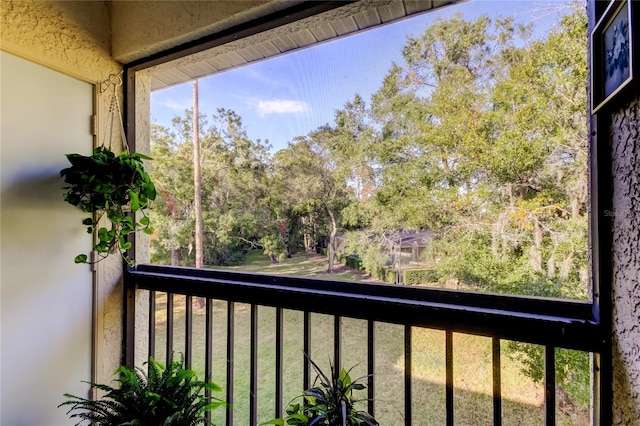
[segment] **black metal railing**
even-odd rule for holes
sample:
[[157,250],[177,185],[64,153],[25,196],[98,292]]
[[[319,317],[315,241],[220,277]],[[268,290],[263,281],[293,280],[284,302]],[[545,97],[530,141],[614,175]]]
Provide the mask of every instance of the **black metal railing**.
[[[285,396],[290,390],[285,389],[285,312],[301,312],[302,351],[313,358],[312,339],[313,315],[320,314],[333,318],[331,356],[336,369],[343,365],[343,319],[350,318],[361,320],[366,328],[364,348],[361,358],[367,378],[367,410],[374,416],[378,408],[375,368],[392,367],[378,365],[376,354],[376,328],[380,324],[394,324],[403,330],[402,343],[404,405],[401,417],[404,425],[423,424],[414,413],[414,382],[412,361],[417,354],[412,343],[413,331],[423,328],[441,330],[444,334],[445,393],[444,416],[446,425],[453,425],[455,420],[454,351],[454,339],[454,332],[490,337],[492,396],[490,404],[494,426],[503,423],[502,364],[501,342],[505,340],[543,345],[544,352],[544,424],[556,424],[556,347],[599,354],[603,349],[603,330],[592,318],[592,304],[574,301],[464,292],[393,285],[338,281],[153,265],[140,265],[126,272],[125,281],[130,307],[137,290],[149,290],[149,355],[169,358],[177,346],[183,350],[187,365],[191,366],[194,356],[194,303],[199,306],[197,318],[204,318],[203,343],[197,350],[203,353],[205,379],[211,380],[214,373],[214,348],[219,348],[221,342],[214,342],[214,332],[222,325],[214,323],[214,311],[219,308],[226,311],[224,330],[226,369],[224,384],[228,406],[224,420],[227,425],[246,424],[247,419],[234,422],[234,399],[238,391],[234,374],[239,368],[249,376],[248,389],[241,390],[249,394],[248,424],[256,425],[267,420],[259,417],[258,371],[260,325],[272,324],[273,365],[266,367],[273,370],[272,413],[275,418],[281,414],[286,403]],[[248,313],[249,352],[247,365],[238,365],[240,357],[234,352],[238,333],[235,328],[238,306]],[[135,328],[131,324],[136,314],[127,312],[127,360],[134,360],[133,347]],[[177,345],[175,333],[175,300],[181,298],[181,315],[184,319],[184,335]],[[313,371],[305,358],[303,362],[303,382],[296,392],[309,387],[313,378]],[[259,319],[264,306],[275,310],[273,322]],[[164,324],[164,332],[158,324],[159,317]],[[164,344],[158,353],[161,339]]]

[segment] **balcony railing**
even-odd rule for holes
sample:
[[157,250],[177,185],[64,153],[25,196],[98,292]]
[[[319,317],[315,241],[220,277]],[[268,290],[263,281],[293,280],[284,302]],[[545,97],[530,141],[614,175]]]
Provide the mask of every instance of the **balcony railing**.
[[[186,362],[190,367],[196,357],[207,380],[214,380],[223,386],[229,406],[224,417],[227,425],[255,425],[281,415],[291,395],[297,395],[312,384],[314,374],[304,354],[317,361],[328,356],[337,368],[358,364],[367,379],[366,409],[374,416],[381,411],[380,371],[390,371],[398,366],[382,364],[377,348],[378,333],[391,333],[397,340],[401,363],[401,390],[403,402],[394,408],[401,420],[393,424],[422,425],[423,414],[415,409],[424,389],[418,395],[412,360],[421,355],[412,339],[417,331],[438,329],[444,343],[442,361],[445,373],[441,390],[433,390],[442,393],[442,424],[457,424],[454,373],[454,351],[463,352],[468,348],[453,346],[457,333],[488,337],[491,392],[488,413],[481,414],[495,425],[502,425],[504,400],[502,390],[504,357],[501,342],[512,341],[541,345],[544,349],[544,425],[556,425],[556,347],[598,354],[603,350],[602,328],[593,319],[592,304],[574,301],[464,292],[393,285],[339,281],[153,265],[140,265],[126,272],[125,285],[129,290],[126,334],[128,363],[134,359],[133,348],[136,340],[134,322],[135,290],[150,290],[148,353],[160,359],[169,357],[175,351],[184,352]],[[286,366],[294,358],[299,360],[301,381],[294,390],[289,388],[291,369]],[[352,341],[354,326],[361,334],[361,349],[349,354],[347,364],[345,342]],[[238,394],[249,395],[247,419],[238,420],[239,406],[233,406]],[[301,347],[293,355],[287,337],[295,332]],[[248,339],[248,354],[236,353],[237,339]],[[235,330],[237,314],[247,318],[247,329]],[[217,378],[216,359],[224,360],[224,378]],[[259,355],[266,351],[273,353],[267,366]],[[243,385],[234,375],[239,371],[250,379]],[[270,404],[268,419],[258,412],[266,404]],[[270,374],[265,392],[263,372]],[[317,323],[331,330],[316,331]],[[194,332],[194,318],[199,321],[198,332]],[[352,321],[349,332],[344,331],[348,320]],[[291,324],[295,324],[300,331],[291,331]],[[176,333],[178,321],[181,329]]]

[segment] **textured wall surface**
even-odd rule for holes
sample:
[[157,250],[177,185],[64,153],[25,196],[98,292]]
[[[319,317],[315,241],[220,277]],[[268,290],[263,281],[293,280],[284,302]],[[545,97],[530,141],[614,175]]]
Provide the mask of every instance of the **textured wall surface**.
[[2,0],[0,4],[0,42],[3,50],[18,55],[73,76],[92,82],[100,81],[107,78],[110,73],[119,71],[119,66],[110,58],[110,30],[108,9],[104,2],[79,1],[75,2],[53,0],[43,1],[20,1]]
[[118,61],[126,63],[230,27],[248,21],[257,16],[263,16],[300,2],[299,0],[283,0],[201,1],[134,1],[114,2],[112,6],[113,56]]
[[613,405],[614,425],[637,425],[640,420],[640,99],[636,99],[629,107],[612,114],[611,123],[611,136],[613,160],[614,187],[613,196],[613,238],[613,272],[614,276],[613,303],[613,329],[614,401]]

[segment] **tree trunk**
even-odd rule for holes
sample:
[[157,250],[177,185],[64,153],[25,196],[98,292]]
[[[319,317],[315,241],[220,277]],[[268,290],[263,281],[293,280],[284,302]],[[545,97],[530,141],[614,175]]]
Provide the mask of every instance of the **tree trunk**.
[[[194,80],[193,85],[193,137],[194,149],[193,154],[194,176],[194,202],[195,224],[195,268],[203,268],[203,231],[202,204],[201,200],[202,188],[201,156],[200,151],[200,139],[199,135],[200,131],[199,120],[198,80]],[[203,308],[206,303],[206,299],[198,296],[197,303],[199,308]]]
[[195,224],[195,268],[203,268],[203,221],[202,217],[201,188],[202,182],[200,144],[199,132],[200,134],[198,99],[198,80],[194,80],[193,85],[193,137],[194,149],[193,154],[194,176],[194,202]]
[[305,252],[309,253],[314,252],[315,252],[315,247],[312,246],[312,240],[311,235],[307,232],[308,228],[311,223],[311,219],[305,216],[301,217],[303,232],[303,236]]
[[174,266],[179,266],[180,264],[180,250],[175,248],[174,247],[171,251],[171,265]]
[[330,219],[331,227],[329,238],[329,245],[328,249],[329,253],[328,266],[327,273],[334,273],[335,249],[335,238],[337,234],[337,225],[334,213],[331,209],[327,208],[326,210],[328,215]]

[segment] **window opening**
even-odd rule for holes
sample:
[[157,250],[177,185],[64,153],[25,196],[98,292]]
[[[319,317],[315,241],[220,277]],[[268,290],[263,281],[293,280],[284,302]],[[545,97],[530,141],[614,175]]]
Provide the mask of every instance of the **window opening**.
[[[545,3],[472,1],[245,65],[245,57],[234,66],[228,51],[209,59],[211,65],[231,61],[231,69],[198,79],[202,180],[204,265],[208,268],[473,291],[587,300],[591,298],[588,258],[587,108],[586,17],[584,7],[567,1]],[[195,256],[193,200],[193,82],[152,91],[151,106],[153,168],[160,198],[151,213],[156,232],[152,239],[152,263],[193,267]],[[555,357],[560,403],[568,425],[589,418],[589,353],[557,349]],[[536,396],[544,376],[544,347],[503,341],[505,383],[521,373]],[[503,407],[506,418],[521,418],[507,405]],[[488,358],[489,346],[483,340],[482,353]]]
[[[586,19],[584,8],[565,1],[541,5],[476,2],[464,3],[199,79],[199,97],[205,266],[268,273],[300,274],[323,278],[371,281],[585,300],[590,298],[587,235]],[[194,265],[195,248],[193,198],[192,82],[152,92],[152,155],[162,198],[153,211],[157,231],[152,243],[152,261],[163,264]]]

